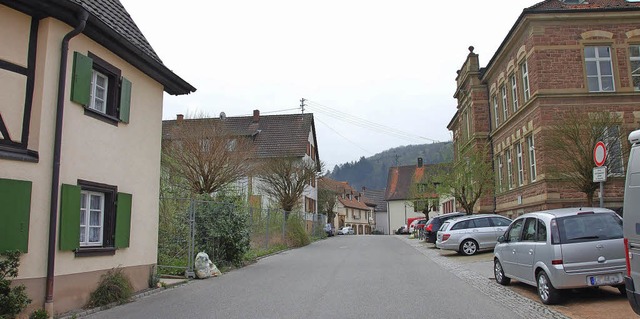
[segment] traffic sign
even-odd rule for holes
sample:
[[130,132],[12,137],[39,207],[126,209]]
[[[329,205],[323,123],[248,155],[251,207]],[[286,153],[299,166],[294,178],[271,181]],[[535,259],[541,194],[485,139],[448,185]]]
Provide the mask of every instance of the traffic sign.
[[607,155],[606,147],[604,143],[602,141],[598,141],[600,142],[597,142],[594,148],[593,155],[594,161],[597,167],[601,167],[605,163]]
[[607,176],[607,167],[605,166],[602,166],[598,167],[594,167],[593,170],[593,182],[606,182]]

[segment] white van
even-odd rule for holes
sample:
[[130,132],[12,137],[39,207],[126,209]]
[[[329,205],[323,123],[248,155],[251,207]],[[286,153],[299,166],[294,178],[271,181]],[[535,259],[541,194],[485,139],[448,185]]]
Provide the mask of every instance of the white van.
[[625,281],[627,297],[631,306],[636,313],[640,315],[640,130],[636,130],[629,135],[629,140],[632,146],[630,151],[628,168],[626,177],[624,198],[623,215],[623,228],[627,267],[627,272],[625,277]]

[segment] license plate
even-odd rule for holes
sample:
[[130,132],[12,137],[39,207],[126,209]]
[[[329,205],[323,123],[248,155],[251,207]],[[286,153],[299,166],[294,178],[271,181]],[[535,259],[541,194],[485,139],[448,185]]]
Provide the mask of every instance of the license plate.
[[587,278],[587,282],[589,286],[609,285],[622,283],[623,279],[621,273],[617,273],[615,274],[610,274],[594,276],[588,276]]

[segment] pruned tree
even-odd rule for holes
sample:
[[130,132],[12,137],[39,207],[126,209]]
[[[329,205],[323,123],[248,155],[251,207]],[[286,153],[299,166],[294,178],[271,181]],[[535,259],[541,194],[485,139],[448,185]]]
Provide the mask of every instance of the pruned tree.
[[250,136],[245,136],[234,134],[225,128],[225,124],[222,120],[209,119],[204,115],[200,115],[195,118],[175,123],[168,132],[168,137],[163,141],[162,152],[162,161],[163,167],[177,185],[184,185],[191,194],[211,194],[249,174],[252,167],[252,160],[254,147]]
[[442,166],[440,171],[434,179],[437,184],[437,194],[453,197],[456,201],[468,215],[473,214],[474,208],[477,202],[484,196],[492,191],[493,183],[493,172],[491,164],[488,159],[488,151],[486,146],[481,145],[474,149],[471,149],[459,155],[457,159],[450,167]]
[[307,185],[309,185],[316,177],[319,171],[318,166],[314,161],[297,157],[279,157],[275,158],[267,159],[263,162],[259,171],[258,178],[261,182],[261,190],[267,195],[274,199],[285,212],[285,218],[288,218],[288,214],[298,205]]
[[337,190],[333,190],[328,188],[321,187],[323,186],[319,184],[318,191],[318,208],[319,212],[326,214],[329,223],[333,224],[336,212],[334,210],[336,206],[338,193]]
[[432,164],[423,166],[423,174],[414,174],[414,176],[409,191],[409,196],[408,205],[415,208],[415,210],[424,214],[427,219],[429,219],[429,212],[436,211],[439,209],[439,195],[436,188],[440,183],[437,179],[437,174],[445,168],[447,164]]
[[554,164],[549,166],[550,177],[565,181],[575,189],[586,194],[587,200],[587,206],[593,206],[594,193],[599,187],[598,183],[593,183],[593,169],[595,165],[593,159],[593,149],[598,141],[603,141],[607,147],[608,155],[605,164],[607,166],[609,175],[622,174],[624,170],[622,160],[626,147],[624,140],[622,120],[618,114],[610,112],[579,112],[573,108],[562,114],[561,119],[549,127],[548,137],[544,139],[543,146],[550,162]]

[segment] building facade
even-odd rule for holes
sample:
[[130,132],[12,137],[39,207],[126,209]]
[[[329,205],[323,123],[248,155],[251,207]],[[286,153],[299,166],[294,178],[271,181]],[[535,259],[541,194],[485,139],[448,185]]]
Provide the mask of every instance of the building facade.
[[163,91],[174,95],[187,94],[196,90],[168,69],[158,57],[119,1],[41,1],[13,0],[0,2],[0,172],[0,251],[17,250],[22,252],[19,275],[13,282],[24,285],[32,302],[26,312],[43,307],[52,315],[83,307],[103,274],[119,266],[130,279],[135,291],[146,289],[157,258],[158,208]]
[[[511,217],[537,210],[587,205],[586,194],[575,189],[570,182],[553,173],[557,170],[558,156],[549,142],[553,137],[552,126],[569,124],[569,116],[575,114],[586,119],[598,112],[609,112],[620,117],[622,121],[620,126],[608,128],[608,132],[629,132],[640,127],[640,3],[622,0],[563,1],[547,0],[525,9],[515,23],[486,67],[481,67],[473,46],[457,76],[457,112],[448,127],[454,134],[454,152],[457,156],[482,145],[489,145],[487,157],[493,164],[495,183],[494,189],[476,207],[475,212],[494,212]],[[624,174],[626,159],[625,148],[626,138],[622,137],[621,143],[607,143],[610,156],[608,178],[604,188],[604,207],[615,209],[622,207]],[[596,145],[587,145],[590,151]]]

